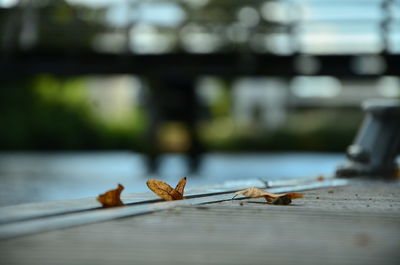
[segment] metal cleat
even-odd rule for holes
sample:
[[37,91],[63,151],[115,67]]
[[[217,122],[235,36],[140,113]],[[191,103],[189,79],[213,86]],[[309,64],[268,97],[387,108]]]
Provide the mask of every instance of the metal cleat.
[[400,102],[387,100],[370,100],[361,105],[366,113],[366,116],[352,145],[347,148],[347,156],[348,160],[337,168],[336,173],[336,177],[355,177],[359,176],[374,177],[393,178],[396,174],[398,166],[396,163],[396,157],[400,152]]

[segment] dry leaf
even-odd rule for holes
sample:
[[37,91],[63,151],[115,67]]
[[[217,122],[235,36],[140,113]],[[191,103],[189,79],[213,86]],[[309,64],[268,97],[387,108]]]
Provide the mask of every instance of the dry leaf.
[[236,194],[254,198],[264,197],[269,203],[283,205],[287,205],[291,203],[292,199],[294,199],[303,198],[303,194],[299,193],[290,193],[276,194],[268,192],[258,188],[253,187],[240,191],[236,192]]
[[184,190],[186,183],[186,177],[183,177],[179,182],[176,187],[175,189],[166,183],[162,181],[153,179],[148,180],[146,184],[147,184],[148,188],[154,192],[156,194],[163,199],[167,201],[176,200],[182,200],[183,198]]
[[120,184],[118,184],[118,188],[113,190],[110,190],[102,194],[97,197],[97,201],[98,201],[102,204],[103,208],[115,207],[119,206],[123,206],[124,204],[120,199],[120,195],[122,191],[125,188]]
[[176,187],[175,186],[175,190],[181,194],[183,197],[184,191],[184,190],[186,183],[186,177],[183,177],[178,183]]

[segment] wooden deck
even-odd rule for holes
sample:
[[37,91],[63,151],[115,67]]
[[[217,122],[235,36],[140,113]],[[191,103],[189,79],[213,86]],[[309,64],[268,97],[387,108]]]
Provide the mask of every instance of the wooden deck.
[[[12,212],[10,207],[0,208],[2,215],[0,228],[3,238],[0,242],[0,264],[134,264],[335,264],[397,264],[400,260],[400,183],[365,182],[355,181],[346,186],[330,187],[321,186],[317,189],[305,190],[305,199],[295,200],[290,206],[278,206],[266,204],[263,199],[245,199],[229,200],[233,193],[217,191],[203,196],[196,195],[184,201],[168,202],[156,202],[151,194],[128,195],[132,202],[131,206],[114,209],[99,209],[92,203],[93,199],[85,199],[76,204],[86,205],[86,210],[80,209],[62,214],[57,213],[40,216],[34,209],[50,209],[42,204],[22,205],[14,209],[32,208],[31,213],[36,212],[36,217],[25,216],[21,219],[7,219]],[[41,231],[34,234],[5,237],[5,230],[19,229],[33,223],[44,223]],[[74,223],[79,226],[49,227],[53,224],[60,224],[59,220],[71,216],[83,220],[91,216],[91,222]],[[133,214],[133,209],[151,209],[140,212]],[[93,216],[103,216],[97,223]],[[104,212],[110,217],[108,221],[104,218]],[[137,203],[144,199],[149,203]],[[296,186],[291,186],[291,190],[296,190]]]

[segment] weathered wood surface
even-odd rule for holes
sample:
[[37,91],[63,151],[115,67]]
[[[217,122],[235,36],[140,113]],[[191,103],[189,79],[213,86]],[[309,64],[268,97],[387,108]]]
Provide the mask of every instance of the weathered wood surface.
[[400,257],[400,184],[382,184],[376,183],[372,185],[357,185],[308,191],[303,199],[294,201],[293,205],[285,206],[266,205],[262,199],[248,199],[228,201],[198,206],[178,207],[150,214],[37,234],[23,237],[0,241],[0,254],[1,264],[94,264],[230,264],[375,264],[398,264]]
[[[28,203],[24,204],[0,207],[0,225],[6,223],[42,217],[46,217],[64,214],[73,213],[97,209],[101,206],[94,197],[86,198],[67,200],[55,201],[36,203]],[[188,189],[185,195],[194,196],[200,194],[214,193],[247,188],[252,186],[265,187],[265,183],[259,180],[248,180],[244,181],[233,181],[225,183],[213,185],[209,185],[197,188]],[[126,204],[149,203],[161,201],[159,197],[150,192],[144,192],[142,193],[122,194],[121,198]],[[295,183],[295,180],[284,180],[280,181],[274,181],[273,184],[277,186]],[[310,181],[310,179],[304,179],[300,182],[305,182]],[[104,192],[106,191],[99,191],[99,194]]]
[[[93,210],[99,208],[100,204],[93,198],[87,198],[46,202],[36,203],[28,203],[24,204],[0,207],[0,225],[6,223],[31,219],[58,215]],[[185,196],[192,196],[217,193],[243,189],[254,186],[262,188],[266,187],[266,182],[258,179],[251,179],[247,180],[239,180],[229,181],[219,184],[215,184],[191,188],[186,190]],[[151,203],[161,201],[158,197],[151,192],[145,192],[143,193],[138,193],[126,194],[122,193],[121,198],[126,204],[147,203]],[[305,178],[301,179],[293,179],[269,181],[268,186],[273,187],[288,186],[292,185],[309,184],[315,182],[315,178]],[[332,179],[327,178],[328,186],[330,181],[338,181]],[[101,193],[106,191],[99,191],[99,195]]]
[[[227,200],[231,200],[234,195],[231,191],[222,191],[213,193],[209,192],[197,195],[187,196],[185,200],[164,202],[145,201],[141,203],[137,203],[121,207],[105,209],[92,209],[87,211],[71,212],[66,212],[63,214],[54,215],[14,222],[0,224],[0,239],[15,237],[35,233],[74,226],[100,222],[125,217],[144,214],[176,207],[181,206],[185,206],[196,205]],[[308,189],[319,188],[326,186],[341,185],[346,185],[348,181],[331,179],[323,182],[317,181],[301,185],[285,187],[272,188],[268,191],[278,193],[292,191],[299,191]]]

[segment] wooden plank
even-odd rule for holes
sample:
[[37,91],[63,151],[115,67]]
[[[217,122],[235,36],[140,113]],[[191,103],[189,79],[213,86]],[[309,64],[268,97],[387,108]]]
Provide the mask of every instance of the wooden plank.
[[[65,214],[81,212],[100,208],[100,205],[95,198],[83,198],[81,199],[77,199],[56,201],[36,203],[31,203],[2,207],[0,207],[0,224],[3,224],[12,222],[38,218]],[[208,185],[190,189],[187,190],[186,195],[193,196],[204,194],[208,194],[243,189],[253,186],[262,188],[265,187],[264,181],[251,179],[249,180],[243,180],[231,181],[219,184]],[[151,203],[161,201],[158,197],[151,192],[123,194],[120,196],[126,204]],[[286,182],[273,182],[281,185]],[[293,183],[293,181],[289,181],[288,183]]]
[[[196,264],[220,264],[224,265],[249,264],[264,264],[331,265],[335,264],[358,265],[397,265],[400,258],[400,206],[399,185],[376,185],[367,186],[353,186],[307,191],[306,198],[288,206],[275,206],[262,203],[246,203],[241,207],[240,202],[258,201],[255,199],[249,199],[186,207],[181,207],[146,215],[60,230],[23,237],[0,241],[0,256],[3,264],[63,265],[85,264],[89,265],[114,264],[161,264],[165,265]],[[394,211],[377,212],[384,203],[395,205]],[[370,202],[370,207],[365,207],[359,212],[360,203]],[[332,207],[332,202],[342,207]]]
[[[34,233],[87,224],[115,219],[130,216],[140,215],[157,211],[169,209],[180,206],[185,206],[196,205],[227,200],[231,200],[233,196],[232,192],[224,192],[220,193],[215,193],[218,195],[199,195],[202,197],[197,197],[189,198],[185,200],[153,203],[151,204],[139,204],[117,208],[105,209],[96,209],[89,211],[73,213],[56,216],[50,216],[45,218],[9,223],[7,223],[0,225],[0,239],[16,237]],[[283,192],[307,190],[325,187],[329,187],[347,185],[349,181],[337,179],[334,179],[321,182],[316,182],[303,185],[299,185],[294,187],[282,187],[269,189],[270,192],[279,193]]]
[[[383,214],[386,216],[399,216],[400,212],[400,182],[391,183],[374,181],[369,182],[365,181],[361,182],[356,181],[352,181],[351,185],[338,187],[334,189],[314,190],[310,190],[305,193],[303,200],[294,200],[291,206],[297,206],[306,202],[307,212],[315,212],[319,213],[328,211],[333,212],[338,215],[348,215],[349,211],[352,214],[377,214],[375,215]],[[238,200],[234,200],[222,202],[212,205],[223,207],[240,207],[262,209],[266,207],[264,198]],[[282,211],[284,211],[291,208],[289,207],[274,206]]]
[[[0,207],[0,224],[3,224],[12,222],[38,218],[79,212],[97,209],[101,206],[94,198],[83,198],[78,199],[33,203],[29,203],[4,207]],[[229,191],[233,191],[253,187],[265,188],[267,182],[269,187],[276,187],[306,184],[315,181],[315,178],[303,178],[299,179],[275,180],[266,181],[259,179],[237,180],[223,182],[223,183],[207,185],[187,189],[186,194],[191,196],[203,195]],[[151,192],[140,193],[122,194],[121,198],[126,204],[147,203],[153,203],[161,200]]]
[[[0,209],[0,224],[2,224],[36,218],[80,212],[95,209],[99,209],[101,205],[97,202],[95,198],[83,198],[81,199],[77,199],[57,201],[34,203],[29,203],[17,205],[2,207]],[[146,201],[153,202],[158,200],[157,197],[149,193],[138,193],[136,194],[122,195],[122,199],[128,203],[136,203]]]

